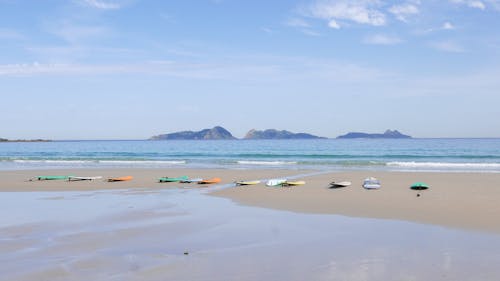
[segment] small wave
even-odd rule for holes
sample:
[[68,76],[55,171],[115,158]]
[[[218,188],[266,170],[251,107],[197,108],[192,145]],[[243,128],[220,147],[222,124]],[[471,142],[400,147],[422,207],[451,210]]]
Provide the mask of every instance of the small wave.
[[81,160],[22,160],[18,159],[16,160],[12,160],[12,162],[17,163],[38,164],[36,163],[56,164],[82,164],[97,163],[97,161]]
[[461,169],[465,168],[470,169],[500,169],[500,163],[461,163],[439,162],[389,162],[385,165],[395,167],[418,168],[445,168],[443,169],[449,168],[454,169],[452,168]]
[[252,161],[240,160],[242,161],[237,161],[238,164],[245,165],[294,165],[298,163],[294,161]]
[[164,160],[126,160],[128,161],[122,160],[100,160],[97,162],[104,164],[160,164],[179,165],[186,164],[186,161],[182,160],[177,161],[173,160],[166,161]]
[[18,159],[11,161],[15,163],[34,164],[52,164],[56,165],[59,164],[63,165],[74,164],[79,164],[83,165],[88,164],[98,164],[119,165],[129,165],[133,164],[146,165],[179,165],[186,164],[186,161],[182,160],[176,160],[178,161],[172,160],[167,161],[165,160],[31,160]]

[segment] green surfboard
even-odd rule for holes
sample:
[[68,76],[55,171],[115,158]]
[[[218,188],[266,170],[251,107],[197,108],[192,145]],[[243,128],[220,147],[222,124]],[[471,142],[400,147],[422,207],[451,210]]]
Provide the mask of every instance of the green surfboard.
[[39,176],[37,177],[34,178],[41,181],[42,180],[68,180],[70,176]]
[[416,182],[410,186],[411,189],[418,190],[425,190],[429,188],[429,187],[426,183],[420,182]]
[[181,176],[179,177],[163,177],[159,178],[159,182],[178,182],[188,180],[188,176]]

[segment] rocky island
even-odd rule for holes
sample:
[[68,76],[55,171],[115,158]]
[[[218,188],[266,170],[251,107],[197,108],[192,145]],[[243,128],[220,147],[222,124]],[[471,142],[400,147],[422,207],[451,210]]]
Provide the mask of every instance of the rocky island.
[[[204,129],[200,131],[183,131],[157,135],[148,139],[150,140],[232,140],[237,139],[226,129],[220,126],[217,126],[211,129]],[[323,139],[325,138],[305,133],[295,133],[284,130],[269,129],[262,131],[252,129],[247,133],[243,139]]]
[[284,130],[269,129],[262,131],[252,129],[245,135],[244,139],[323,139],[325,138],[305,133],[294,133]]
[[211,129],[204,129],[200,131],[184,131],[159,135],[151,137],[150,140],[229,140],[236,139],[231,133],[222,127],[217,126]]
[[351,132],[344,135],[338,136],[337,139],[353,139],[357,138],[376,139],[405,139],[412,138],[411,136],[400,133],[398,130],[386,130],[383,134],[377,133],[373,134],[369,133],[355,132]]
[[51,142],[51,140],[39,139],[29,139],[31,140],[23,139],[11,140],[3,138],[0,138],[0,142]]

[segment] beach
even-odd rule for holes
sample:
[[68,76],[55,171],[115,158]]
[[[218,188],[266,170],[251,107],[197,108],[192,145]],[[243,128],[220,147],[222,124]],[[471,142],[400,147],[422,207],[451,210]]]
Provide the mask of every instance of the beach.
[[[35,191],[79,191],[121,189],[168,189],[199,189],[208,191],[208,195],[228,198],[239,204],[301,213],[324,214],[333,214],[353,217],[376,218],[407,221],[456,228],[490,232],[500,234],[500,225],[495,223],[500,214],[500,173],[412,172],[356,171],[349,172],[269,169],[234,170],[230,169],[65,169],[63,170],[32,170],[0,171],[0,191],[20,191],[24,192]],[[27,181],[28,179],[40,175],[104,176],[102,178],[131,175],[135,178],[131,181],[110,183],[102,180],[70,182],[64,181]],[[306,181],[306,185],[291,187],[267,187],[262,183],[250,186],[234,186],[232,183],[238,180],[261,180],[286,177]],[[203,178],[218,177],[222,179],[221,183],[213,186],[209,185],[170,183],[158,183],[157,178],[165,176],[173,177],[186,175],[192,178]],[[381,181],[382,187],[378,190],[366,190],[361,187],[363,179],[369,176],[375,176]],[[409,189],[410,184],[420,181],[425,182],[431,187],[427,190],[419,191]],[[328,184],[333,181],[351,181],[353,185],[343,188],[331,189]]]
[[[0,199],[3,211],[0,215],[0,245],[1,275],[8,280],[24,281],[55,280],[237,280],[497,280],[500,276],[497,266],[500,261],[500,228],[496,222],[500,214],[499,193],[500,173],[465,173],[354,171],[350,172],[282,169],[113,169],[16,170],[0,172]],[[305,181],[305,185],[290,187],[267,187],[264,183],[248,186],[235,186],[234,180],[264,180],[272,178],[285,178]],[[159,177],[183,175],[196,178],[221,177],[220,184],[208,185],[157,182]],[[42,175],[103,176],[99,181],[28,181],[33,177]],[[366,190],[360,186],[366,176],[376,176],[382,183],[380,190]],[[429,190],[420,191],[410,190],[409,185],[416,181],[424,181],[430,186]],[[329,182],[351,180],[352,186],[330,190]],[[133,176],[133,180],[124,182],[105,182],[106,177]]]

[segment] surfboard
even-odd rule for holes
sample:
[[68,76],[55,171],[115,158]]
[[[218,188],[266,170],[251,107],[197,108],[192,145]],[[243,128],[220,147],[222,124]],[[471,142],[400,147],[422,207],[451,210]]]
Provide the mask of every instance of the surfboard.
[[46,180],[67,180],[72,176],[36,176],[38,177],[31,178],[30,181],[37,180],[41,181]]
[[271,179],[266,182],[266,186],[279,186],[286,182],[288,180],[284,179]]
[[342,181],[340,182],[331,182],[330,184],[330,188],[339,188],[346,187],[351,185],[351,182],[349,181]]
[[212,179],[203,180],[198,182],[198,184],[213,184],[218,183],[222,180],[219,178],[210,178]]
[[382,186],[381,185],[379,181],[379,180],[373,177],[368,177],[370,178],[366,178],[363,183],[363,187],[366,189],[378,189]]
[[108,178],[107,181],[110,182],[127,181],[129,181],[133,179],[133,177],[131,176],[122,176],[124,177],[120,177]]
[[87,181],[102,179],[102,176],[92,176],[88,177],[74,176],[69,176],[68,179],[68,181]]
[[417,182],[413,183],[410,187],[411,189],[416,190],[425,190],[429,188],[429,187],[426,183],[420,182]]
[[165,182],[179,182],[184,180],[188,180],[188,176],[182,176],[178,177],[163,177],[159,178],[159,181],[160,183]]
[[285,181],[285,182],[281,184],[284,186],[295,186],[304,185],[305,183],[305,181]]
[[180,183],[197,183],[203,180],[202,178],[195,178],[189,179],[190,178],[183,180],[180,181]]
[[254,180],[256,181],[237,181],[235,182],[237,186],[238,185],[255,185],[260,183],[260,181],[258,180]]

